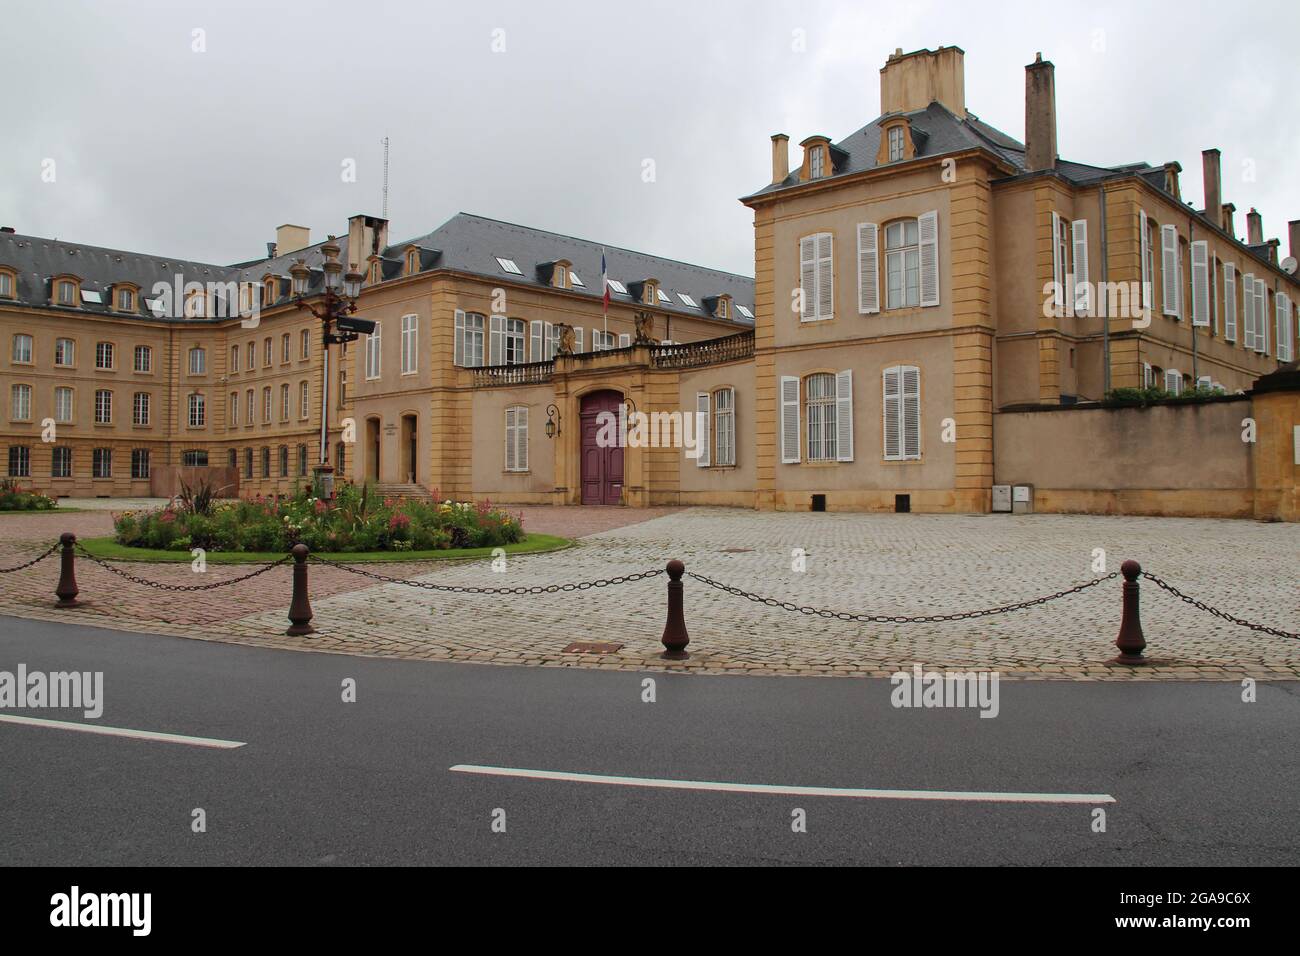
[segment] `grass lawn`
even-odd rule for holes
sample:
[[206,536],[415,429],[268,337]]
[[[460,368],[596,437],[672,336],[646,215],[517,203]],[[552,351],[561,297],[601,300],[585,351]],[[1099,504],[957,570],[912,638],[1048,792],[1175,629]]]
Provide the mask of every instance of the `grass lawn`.
[[[464,560],[489,558],[494,548],[481,548],[450,550],[347,552],[333,552],[321,553],[322,558],[342,563],[425,561],[432,560]],[[118,544],[112,537],[85,538],[79,542],[91,554],[100,558],[149,562],[191,562],[193,558],[189,550],[175,551],[129,547]],[[561,550],[573,546],[574,541],[557,536],[541,534],[528,534],[522,542],[502,546],[508,555],[548,552]],[[270,562],[285,556],[283,552],[225,552],[207,551],[205,560],[210,564],[237,564]]]

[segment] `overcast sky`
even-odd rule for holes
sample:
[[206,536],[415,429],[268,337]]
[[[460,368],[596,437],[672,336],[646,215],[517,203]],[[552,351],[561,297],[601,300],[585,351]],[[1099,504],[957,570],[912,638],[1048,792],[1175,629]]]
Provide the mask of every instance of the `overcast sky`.
[[[746,274],[753,273],[752,216],[736,199],[770,181],[770,134],[786,131],[794,143],[817,131],[839,140],[879,115],[879,69],[891,51],[956,44],[965,50],[967,107],[1016,138],[1023,138],[1024,67],[1039,50],[1056,65],[1059,151],[1064,158],[1097,164],[1182,162],[1184,198],[1202,205],[1200,150],[1217,145],[1223,152],[1224,199],[1236,203],[1239,232],[1252,205],[1262,212],[1266,236],[1286,239],[1286,220],[1300,217],[1300,98],[1295,46],[1300,10],[1295,2],[1119,3],[758,2],[754,0],[555,2],[247,2],[6,0],[4,121],[0,153],[0,223],[27,234],[224,264],[261,257],[281,222],[307,225],[314,240],[345,231],[348,214],[381,212],[383,137],[391,138],[389,215],[393,240],[421,235],[461,210]],[[355,182],[343,182],[346,160],[355,160]],[[642,181],[647,158],[655,164],[653,182]],[[53,159],[54,183],[42,180]]]

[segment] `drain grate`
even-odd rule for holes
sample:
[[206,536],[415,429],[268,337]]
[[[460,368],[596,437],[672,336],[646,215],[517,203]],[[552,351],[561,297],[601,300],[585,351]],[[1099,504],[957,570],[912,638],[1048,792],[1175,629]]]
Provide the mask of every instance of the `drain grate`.
[[613,654],[619,651],[624,645],[618,643],[602,642],[573,642],[564,648],[563,653],[590,654]]

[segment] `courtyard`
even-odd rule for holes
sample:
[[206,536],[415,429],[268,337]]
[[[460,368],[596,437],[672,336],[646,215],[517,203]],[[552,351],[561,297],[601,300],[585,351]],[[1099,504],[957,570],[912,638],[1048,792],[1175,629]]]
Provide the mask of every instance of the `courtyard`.
[[[559,552],[509,558],[504,571],[494,572],[490,561],[395,563],[371,569],[402,580],[481,588],[531,588],[599,581],[662,568],[671,557],[685,562],[685,617],[691,640],[689,661],[668,663],[658,657],[666,610],[665,575],[577,590],[505,595],[448,592],[382,582],[335,567],[311,565],[311,599],[318,633],[302,639],[284,636],[291,572],[283,567],[228,587],[179,594],[126,581],[81,557],[76,573],[86,606],[68,611],[51,608],[56,560],[0,578],[0,613],[235,643],[395,658],[715,673],[880,676],[911,667],[998,669],[1005,677],[1052,679],[1275,679],[1300,677],[1300,643],[1225,622],[1168,594],[1149,581],[1142,581],[1142,620],[1152,666],[1134,669],[1110,665],[1120,618],[1120,578],[1022,610],[950,622],[864,624],[769,606],[707,585],[689,575],[698,574],[759,597],[817,609],[891,616],[937,615],[1002,606],[1061,592],[1103,576],[1129,558],[1197,600],[1252,622],[1293,631],[1300,614],[1295,572],[1300,530],[1292,524],[1224,520],[1050,515],[909,515],[766,513],[721,508],[649,509],[527,507],[525,528],[573,538],[576,546]],[[110,533],[110,511],[3,516],[0,563],[9,568],[51,544],[64,529],[83,537]],[[249,568],[213,565],[200,577],[187,565],[133,564],[119,566],[149,581],[186,586],[240,576]],[[575,642],[620,645],[602,652],[565,652]]]

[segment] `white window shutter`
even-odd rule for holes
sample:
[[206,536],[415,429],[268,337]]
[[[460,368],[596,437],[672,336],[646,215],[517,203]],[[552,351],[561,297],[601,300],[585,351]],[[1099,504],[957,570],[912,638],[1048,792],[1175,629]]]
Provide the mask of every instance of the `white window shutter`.
[[581,353],[585,351],[584,342],[584,331],[582,327],[574,327],[575,339],[575,350],[577,353]]
[[1237,338],[1236,284],[1234,266],[1226,261],[1223,265],[1224,306],[1224,337],[1226,341],[1235,342]]
[[901,391],[901,367],[885,368],[882,376],[883,382],[883,419],[884,459],[889,460],[899,460],[902,456],[902,446],[900,429],[902,400]]
[[619,348],[625,348],[630,347],[632,343],[632,338],[630,333],[621,333],[619,336]]
[[1164,373],[1164,388],[1166,392],[1175,395],[1179,394],[1181,390],[1181,375],[1176,369],[1167,369]]
[[1144,210],[1139,210],[1139,223],[1141,290],[1141,302],[1144,310],[1150,310],[1153,305],[1153,292],[1152,285],[1153,279],[1149,265],[1150,248],[1148,217]]
[[510,471],[516,470],[516,450],[515,445],[516,439],[515,432],[516,410],[513,406],[505,410],[505,470]]
[[1161,225],[1162,265],[1162,311],[1164,315],[1177,316],[1179,291],[1178,272],[1178,235],[1175,225]]
[[823,233],[818,236],[817,249],[817,319],[828,320],[833,318],[834,267],[833,262],[833,237],[831,233]]
[[920,434],[919,368],[904,365],[902,369],[902,419],[903,457],[907,459],[919,459],[921,455]]
[[1192,326],[1208,327],[1210,323],[1209,310],[1209,261],[1208,244],[1204,239],[1191,243],[1192,293]]
[[1153,376],[1151,363],[1142,362],[1142,376],[1141,387],[1144,389],[1151,388]]
[[1255,350],[1255,282],[1254,275],[1247,273],[1242,278],[1243,306],[1243,345],[1248,350]]
[[879,287],[878,224],[874,223],[858,223],[858,256],[859,310],[860,314],[873,314],[880,312]]
[[524,471],[528,470],[528,438],[528,421],[529,411],[527,407],[518,407],[516,411],[516,431],[517,437],[516,464],[519,470]]
[[812,321],[816,319],[817,293],[816,284],[817,274],[816,251],[817,238],[813,236],[800,238],[800,255],[801,321]]
[[543,361],[543,324],[541,320],[530,320],[529,362]]
[[465,314],[463,310],[457,309],[454,313],[454,340],[453,349],[454,353],[453,362],[455,366],[463,366],[465,362]]
[[837,461],[850,462],[854,460],[853,445],[853,407],[852,370],[843,370],[836,373],[836,399]]
[[556,354],[558,345],[558,339],[554,324],[550,322],[544,322],[544,329],[545,347],[544,360],[553,360]]
[[800,459],[800,436],[799,377],[782,376],[780,380],[780,397],[781,409],[780,422],[782,463],[798,463]]
[[489,321],[490,326],[489,345],[489,365],[500,365],[504,363],[504,346],[506,317],[497,315],[492,315]]
[[1261,354],[1267,354],[1269,347],[1269,326],[1267,284],[1263,278],[1258,278],[1257,282],[1255,299],[1257,317],[1255,343],[1257,352]]
[[1063,251],[1060,240],[1060,216],[1053,210],[1052,215],[1052,228],[1051,245],[1053,260],[1053,301],[1058,310],[1063,310],[1065,301],[1064,295],[1065,277],[1065,264],[1063,260]]
[[1074,277],[1073,302],[1076,315],[1087,315],[1091,308],[1089,280],[1088,236],[1088,224],[1086,218],[1071,222],[1071,231],[1074,266]]
[[940,300],[937,211],[930,211],[919,215],[918,223],[920,279],[920,293],[919,300],[922,307],[939,306]]
[[697,396],[697,438],[699,454],[696,459],[697,467],[706,467],[710,465],[711,438],[710,405],[710,395],[706,392],[699,392]]

